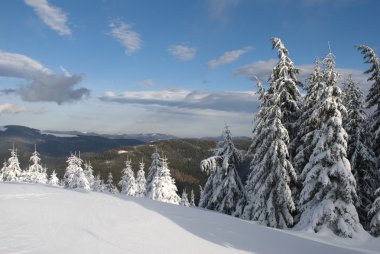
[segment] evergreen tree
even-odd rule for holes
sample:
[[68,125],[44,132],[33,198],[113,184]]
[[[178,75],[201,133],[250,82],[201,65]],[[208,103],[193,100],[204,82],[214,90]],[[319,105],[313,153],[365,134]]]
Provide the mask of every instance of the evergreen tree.
[[300,220],[296,227],[301,228],[308,228],[318,232],[323,229],[328,229],[340,236],[347,237],[351,237],[361,230],[357,213],[354,204],[356,199],[355,180],[351,172],[351,165],[346,157],[347,141],[347,134],[342,125],[342,121],[343,115],[347,112],[341,101],[341,91],[337,84],[339,75],[335,70],[335,62],[333,54],[330,52],[323,61],[324,69],[322,72],[323,77],[324,87],[322,94],[313,107],[311,115],[315,121],[310,140],[313,151],[307,163],[303,169],[301,175],[303,186],[300,196],[299,207],[301,214]]
[[83,171],[82,165],[83,161],[81,158],[73,154],[71,154],[71,155],[67,160],[68,165],[66,169],[66,171],[64,175],[64,186],[65,188],[76,189],[91,190],[90,185]]
[[272,47],[273,49],[277,48],[279,61],[278,62],[272,71],[269,80],[268,80],[271,85],[267,93],[276,93],[278,97],[278,105],[282,113],[281,117],[281,121],[284,126],[288,132],[291,141],[297,133],[296,122],[300,115],[301,96],[297,88],[302,86],[296,77],[299,72],[299,69],[295,68],[293,63],[288,55],[288,51],[282,42],[279,38],[272,38]]
[[32,162],[32,165],[30,165],[26,175],[27,176],[24,181],[30,182],[33,183],[41,183],[46,184],[48,179],[47,178],[46,168],[42,167],[41,163],[40,165],[41,159],[39,156],[40,155],[37,151],[35,145],[35,150],[30,158],[30,162]]
[[151,192],[148,193],[148,197],[154,200],[169,203],[175,204],[179,204],[181,198],[177,194],[177,188],[174,179],[171,177],[169,168],[168,167],[168,163],[166,158],[163,158],[160,163],[162,165],[159,167],[157,167],[157,171],[153,179]]
[[139,167],[139,171],[137,172],[136,183],[136,196],[139,197],[144,197],[146,194],[146,181],[145,177],[144,166],[145,166],[143,162],[140,162]]
[[49,179],[48,184],[54,186],[59,186],[59,179],[56,174],[55,170],[54,170],[51,175]]
[[[246,183],[246,187],[248,202],[244,209],[243,218],[257,221],[261,224],[273,227],[282,228],[292,227],[293,223],[293,218],[291,213],[295,210],[295,205],[291,195],[290,184],[296,181],[296,174],[289,160],[287,145],[289,142],[289,135],[281,120],[282,113],[281,108],[281,93],[277,92],[278,88],[278,81],[272,79],[269,90],[261,95],[261,103],[259,111],[256,115],[253,130],[253,139],[249,151],[252,155],[252,160],[250,164],[251,173],[249,175]],[[259,81],[257,86],[262,87]]]
[[375,194],[376,198],[373,203],[372,203],[368,214],[370,219],[370,221],[369,228],[371,233],[375,236],[379,236],[380,234],[380,188],[378,188],[374,194]]
[[0,182],[3,182],[4,181],[3,176],[4,176],[4,172],[8,171],[7,170],[7,163],[5,160],[3,163],[3,166],[0,171]]
[[218,142],[217,147],[214,151],[214,156],[211,157],[202,161],[200,166],[202,171],[206,172],[209,176],[204,188],[202,195],[199,202],[199,207],[201,207],[227,214],[236,216],[240,216],[242,212],[242,204],[244,204],[246,199],[244,187],[241,181],[236,169],[241,163],[243,159],[241,152],[237,149],[235,147],[232,140],[232,136],[228,126],[225,126],[225,130],[223,132],[223,140]]
[[358,198],[356,205],[360,221],[365,229],[369,229],[370,220],[368,218],[368,213],[370,206],[374,200],[374,194],[379,184],[379,177],[376,171],[376,161],[375,156],[369,143],[370,136],[366,130],[367,123],[366,119],[366,115],[363,109],[363,94],[356,83],[352,80],[351,76],[344,82],[344,103],[347,110],[347,116],[344,122],[344,127],[348,134],[347,153],[347,157],[351,164],[353,174],[356,180],[357,186],[356,190]]
[[366,102],[368,103],[367,107],[370,108],[375,107],[375,110],[369,120],[370,124],[370,130],[373,134],[373,149],[376,155],[378,160],[380,160],[380,60],[377,55],[375,51],[371,48],[365,45],[359,45],[357,47],[363,55],[365,62],[371,64],[371,67],[364,73],[372,75],[367,79],[373,83],[366,98]]
[[180,202],[180,205],[188,207],[190,206],[190,204],[188,199],[188,195],[185,189],[183,189]]
[[90,161],[89,162],[85,162],[84,167],[84,171],[83,171],[86,178],[89,183],[91,191],[92,189],[93,191],[95,178],[94,176],[93,173],[93,168]]
[[128,158],[126,162],[125,160],[126,166],[122,171],[122,174],[121,179],[118,184],[121,188],[121,193],[130,196],[135,196],[136,192],[136,182],[132,168],[131,164],[131,160],[128,160]]
[[153,180],[156,175],[158,170],[162,167],[161,159],[156,147],[154,152],[151,157],[152,161],[151,165],[149,168],[148,175],[146,181],[146,195],[150,197],[152,197],[153,185]]
[[13,147],[13,148],[11,151],[11,156],[8,160],[8,163],[6,167],[4,168],[3,166],[3,180],[7,182],[17,182],[21,180],[20,178],[22,173],[22,172],[19,165],[20,165],[18,158],[17,151],[18,150]]
[[114,194],[119,192],[117,188],[114,184],[113,181],[113,177],[111,172],[110,171],[108,177],[105,187],[105,191],[110,193]]
[[104,181],[101,178],[100,174],[97,174],[95,178],[94,177],[93,191],[99,192],[103,192],[107,191],[105,189]]
[[192,188],[191,192],[190,201],[190,205],[191,207],[195,207],[195,200],[194,191]]

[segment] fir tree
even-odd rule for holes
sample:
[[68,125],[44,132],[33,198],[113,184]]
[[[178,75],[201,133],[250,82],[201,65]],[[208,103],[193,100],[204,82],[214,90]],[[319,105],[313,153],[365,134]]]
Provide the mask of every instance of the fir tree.
[[90,187],[90,188],[92,191],[94,187],[94,183],[95,179],[93,173],[93,168],[90,161],[89,162],[85,162],[84,166],[84,170],[83,171],[86,178],[89,183]]
[[[282,228],[292,227],[293,223],[293,218],[291,213],[295,210],[295,206],[289,185],[296,180],[296,174],[291,164],[288,159],[289,156],[287,146],[289,142],[289,135],[281,120],[282,113],[281,108],[281,93],[277,93],[278,81],[272,80],[269,90],[261,95],[261,103],[259,111],[256,115],[253,130],[253,139],[249,151],[252,155],[252,160],[250,164],[251,173],[249,175],[246,183],[246,187],[248,202],[244,209],[243,218],[257,221],[261,224],[273,227]],[[257,86],[261,87],[260,82]]]
[[192,188],[190,198],[190,205],[191,207],[195,207],[195,200],[194,191]]
[[54,186],[59,186],[59,179],[56,174],[55,170],[54,170],[51,175],[49,179],[48,184]]
[[375,51],[371,48],[367,46],[363,45],[356,46],[364,56],[365,62],[371,64],[371,66],[365,73],[371,75],[367,80],[373,83],[366,98],[366,102],[368,103],[367,107],[370,108],[375,107],[375,110],[371,116],[369,120],[370,124],[370,130],[373,134],[373,149],[376,155],[378,160],[380,160],[380,60],[377,55]]
[[3,180],[4,172],[8,171],[7,170],[7,163],[5,160],[3,163],[3,166],[0,171],[0,182],[1,182],[5,181]]
[[311,133],[311,147],[313,147],[313,151],[300,176],[303,184],[303,187],[300,195],[299,208],[301,215],[299,223],[297,225],[298,228],[307,228],[318,232],[323,229],[329,229],[339,236],[347,237],[351,237],[361,230],[357,213],[354,204],[356,199],[355,180],[351,172],[351,165],[346,157],[347,141],[347,134],[342,125],[342,118],[346,111],[341,100],[342,95],[340,89],[337,85],[339,75],[335,70],[335,62],[333,54],[330,52],[323,61],[324,69],[322,72],[323,77],[324,87],[322,94],[313,107],[311,115],[315,120],[315,125]]
[[365,229],[369,229],[370,220],[368,218],[368,213],[370,206],[374,200],[374,194],[379,184],[379,179],[376,170],[376,161],[375,156],[369,143],[370,136],[366,130],[367,123],[366,119],[366,115],[363,109],[363,94],[356,83],[352,80],[351,75],[344,83],[344,103],[347,110],[347,116],[344,122],[344,127],[348,134],[347,153],[347,157],[350,161],[353,173],[357,183],[356,191],[358,196],[358,199],[355,205],[357,209],[360,221]]
[[22,172],[19,165],[20,165],[18,158],[17,151],[17,149],[13,148],[11,151],[11,156],[8,160],[7,166],[4,168],[3,166],[3,180],[7,182],[17,182],[21,180],[20,178],[22,173]]
[[272,38],[272,47],[273,49],[277,48],[279,61],[278,62],[272,71],[269,80],[268,80],[271,85],[267,93],[276,93],[278,97],[278,105],[282,113],[281,118],[281,122],[287,130],[291,141],[293,139],[297,131],[296,124],[296,120],[300,117],[301,96],[297,88],[302,86],[300,82],[297,79],[297,74],[299,73],[299,69],[295,68],[293,63],[288,55],[288,51],[282,42],[279,38]]
[[375,194],[376,198],[373,203],[372,203],[368,214],[370,219],[370,221],[369,228],[371,233],[375,236],[379,236],[380,234],[380,188],[378,188],[374,194]]
[[121,193],[130,196],[135,196],[136,192],[136,181],[135,179],[133,170],[132,169],[131,162],[132,161],[127,159],[125,162],[126,166],[125,167],[122,171],[122,174],[121,179],[118,184],[121,188]]
[[168,167],[168,163],[166,158],[164,158],[160,161],[161,166],[157,168],[157,171],[153,179],[151,192],[148,193],[148,197],[154,200],[169,203],[175,204],[179,204],[181,198],[177,194],[177,188],[174,179],[171,177],[169,168]]
[[90,190],[90,185],[83,171],[82,165],[83,161],[81,158],[73,154],[71,154],[71,155],[67,160],[68,165],[66,169],[66,171],[64,175],[64,186],[65,188],[76,189],[81,189],[89,191]]
[[28,182],[35,183],[41,183],[46,184],[48,179],[47,178],[46,168],[42,167],[41,163],[40,165],[41,159],[39,156],[40,155],[37,151],[36,147],[35,145],[35,150],[30,158],[30,162],[32,162],[32,165],[30,165],[27,174],[27,179],[24,179]]
[[100,192],[105,192],[105,187],[104,182],[101,178],[100,174],[97,174],[95,178],[94,177],[93,191]]
[[189,207],[190,205],[188,198],[188,193],[187,195],[186,189],[183,189],[180,202],[180,205],[184,206]]
[[153,180],[156,175],[158,170],[162,167],[161,159],[156,147],[154,152],[151,157],[152,161],[151,165],[149,168],[148,175],[146,181],[146,195],[150,197],[152,197],[153,185]]
[[145,164],[142,162],[140,162],[139,167],[139,171],[137,172],[136,183],[136,196],[139,197],[144,197],[146,194],[146,182],[144,168]]
[[114,194],[119,192],[116,186],[114,185],[112,173],[110,171],[108,177],[105,187],[105,191],[110,193]]
[[204,160],[201,163],[201,170],[209,174],[209,176],[204,188],[202,195],[199,202],[199,207],[201,207],[227,214],[236,216],[240,216],[242,212],[242,204],[244,204],[246,199],[244,187],[241,181],[236,169],[241,163],[243,159],[241,152],[237,149],[235,147],[232,140],[232,136],[228,126],[225,126],[225,130],[223,132],[223,140],[217,143],[217,147],[214,151],[214,156]]

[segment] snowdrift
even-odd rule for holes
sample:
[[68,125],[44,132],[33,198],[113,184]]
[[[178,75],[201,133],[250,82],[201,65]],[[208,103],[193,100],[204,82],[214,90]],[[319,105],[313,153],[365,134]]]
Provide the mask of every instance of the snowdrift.
[[105,253],[109,254],[118,253],[139,253],[144,254],[159,253],[168,254],[205,253],[209,254],[238,253],[305,253],[309,254],[332,253],[336,254],[363,253],[380,253],[380,239],[365,236],[361,239],[342,239],[329,235],[319,235],[303,232],[297,232],[272,229],[225,215],[196,208],[190,208],[162,203],[143,198],[136,198],[90,192],[82,192],[41,185],[0,183],[0,253]]

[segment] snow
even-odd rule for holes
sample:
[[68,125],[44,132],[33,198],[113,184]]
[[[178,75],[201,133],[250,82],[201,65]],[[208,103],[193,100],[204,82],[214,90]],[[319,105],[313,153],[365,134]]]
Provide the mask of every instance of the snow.
[[125,154],[129,152],[125,150],[124,150],[120,150],[119,149],[118,154]]
[[42,131],[40,131],[40,134],[45,135],[52,135],[52,136],[65,138],[78,137],[77,135],[68,134],[62,133],[57,133]]
[[3,132],[7,131],[8,128],[4,126],[0,126],[0,131],[4,131]]
[[114,253],[137,253],[141,254],[160,253],[170,254],[179,253],[206,253],[210,254],[237,253],[306,253],[310,254],[331,253],[337,254],[362,253],[379,253],[380,247],[380,239],[369,237],[358,240],[340,238],[323,231],[319,234],[303,232],[286,231],[264,227],[248,221],[244,221],[233,217],[197,208],[191,208],[163,203],[144,198],[129,197],[92,192],[83,192],[41,185],[5,183],[0,183],[0,253]]

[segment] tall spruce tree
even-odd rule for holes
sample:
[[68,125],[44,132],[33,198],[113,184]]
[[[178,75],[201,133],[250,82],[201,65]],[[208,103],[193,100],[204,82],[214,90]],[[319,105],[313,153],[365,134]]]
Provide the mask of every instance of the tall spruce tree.
[[[293,218],[291,213],[295,210],[295,205],[291,194],[290,183],[296,181],[296,174],[291,164],[288,159],[289,157],[287,146],[289,142],[289,137],[288,132],[282,123],[281,96],[277,91],[279,81],[272,80],[269,90],[261,94],[261,104],[258,113],[256,114],[253,129],[253,138],[251,146],[249,150],[252,156],[250,167],[251,172],[248,177],[246,187],[248,203],[244,209],[243,218],[257,221],[261,224],[272,227],[283,228],[287,228],[293,226]],[[257,86],[262,87],[259,81]]]
[[17,151],[18,150],[13,147],[13,148],[11,151],[11,156],[8,160],[7,166],[4,168],[3,169],[3,181],[10,182],[17,182],[21,181],[20,176],[21,178],[22,172],[18,158]]
[[152,162],[150,168],[149,166],[148,175],[146,181],[146,195],[151,198],[152,198],[153,186],[153,180],[156,175],[158,170],[162,167],[162,164],[160,156],[158,152],[157,147],[155,147],[155,150],[151,156]]
[[83,171],[86,178],[89,183],[91,191],[92,189],[93,191],[95,178],[94,176],[93,173],[93,168],[90,161],[84,163],[84,169]]
[[63,180],[64,180],[64,186],[65,188],[76,189],[91,190],[90,185],[83,171],[82,165],[83,161],[80,157],[78,157],[74,154],[70,154],[72,155],[68,157],[67,161],[68,165],[65,172]]
[[363,109],[363,93],[359,88],[357,83],[352,80],[351,76],[344,82],[344,103],[347,110],[347,116],[344,121],[344,127],[348,134],[347,153],[347,157],[351,164],[352,171],[356,180],[356,190],[358,198],[356,205],[360,221],[365,229],[369,229],[370,220],[368,218],[368,213],[371,205],[374,200],[374,194],[379,185],[379,177],[376,168],[376,161],[374,153],[370,144],[371,135],[366,131],[366,127],[368,124],[366,115]]
[[126,165],[124,169],[122,170],[122,174],[121,179],[118,184],[121,188],[121,193],[130,196],[135,196],[136,192],[136,182],[132,168],[131,164],[131,160],[127,159],[125,162]]
[[32,165],[30,165],[27,173],[28,179],[25,179],[25,181],[33,183],[41,183],[46,184],[48,179],[47,178],[46,168],[42,167],[41,163],[40,165],[41,159],[39,156],[40,155],[37,151],[36,147],[35,145],[35,150],[30,158],[30,162],[32,162]]
[[109,172],[109,173],[106,184],[105,185],[105,192],[109,192],[110,193],[115,194],[119,192],[116,186],[114,185],[113,176],[111,172]]
[[206,172],[209,176],[202,193],[199,203],[199,207],[201,207],[227,214],[236,216],[240,216],[242,212],[242,206],[246,200],[245,190],[236,169],[241,163],[243,159],[241,152],[237,149],[235,147],[232,140],[232,135],[227,125],[223,132],[223,140],[218,143],[213,156],[202,161],[200,165],[202,171]]
[[137,172],[136,183],[136,196],[139,197],[144,197],[146,194],[146,183],[144,167],[146,165],[142,162],[140,162],[139,165],[139,171]]
[[318,232],[324,229],[328,229],[340,236],[345,237],[352,237],[362,230],[354,203],[356,200],[356,183],[354,177],[351,172],[351,165],[346,157],[347,143],[347,134],[343,127],[342,120],[346,110],[341,100],[342,96],[340,88],[337,85],[339,75],[335,70],[335,60],[333,54],[330,52],[323,61],[324,68],[322,72],[322,77],[324,84],[323,92],[318,100],[313,107],[311,115],[314,121],[310,139],[313,151],[300,176],[303,184],[302,190],[300,195],[299,208],[301,215],[300,220],[297,225],[298,228],[311,229]]

